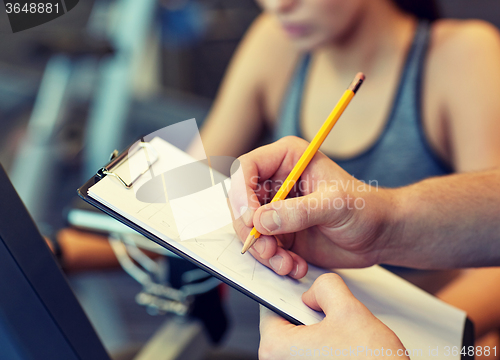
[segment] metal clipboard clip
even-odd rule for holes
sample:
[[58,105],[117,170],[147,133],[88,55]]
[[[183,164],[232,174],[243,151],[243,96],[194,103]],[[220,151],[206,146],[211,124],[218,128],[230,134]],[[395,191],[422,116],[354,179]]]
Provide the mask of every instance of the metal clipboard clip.
[[[150,170],[154,163],[158,161],[159,157],[158,153],[150,143],[142,141],[140,141],[127,150],[123,151],[119,156],[117,149],[112,153],[110,157],[111,162],[97,172],[97,176],[101,178],[107,175],[112,176],[119,180],[122,185],[129,189],[130,189],[135,182],[143,175]],[[133,179],[128,183],[121,178],[118,174],[111,170],[115,170],[125,162],[129,158],[141,150],[145,151],[147,162],[147,167]]]

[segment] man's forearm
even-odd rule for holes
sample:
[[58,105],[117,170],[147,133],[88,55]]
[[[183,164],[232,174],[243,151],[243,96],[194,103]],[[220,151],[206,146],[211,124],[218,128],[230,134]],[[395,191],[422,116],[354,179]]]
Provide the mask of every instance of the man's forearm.
[[391,238],[381,257],[382,262],[410,267],[439,269],[463,267],[496,266],[500,265],[500,169],[487,172],[461,174],[429,179],[407,187],[392,190],[396,205],[393,212],[394,216],[393,222],[395,230],[391,234]]

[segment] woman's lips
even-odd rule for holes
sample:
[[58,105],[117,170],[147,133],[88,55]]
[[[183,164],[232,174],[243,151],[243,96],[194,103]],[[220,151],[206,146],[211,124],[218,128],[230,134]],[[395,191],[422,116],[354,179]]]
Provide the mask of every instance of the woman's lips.
[[282,24],[283,28],[289,36],[294,37],[302,37],[306,35],[307,35],[310,30],[309,26],[296,24]]

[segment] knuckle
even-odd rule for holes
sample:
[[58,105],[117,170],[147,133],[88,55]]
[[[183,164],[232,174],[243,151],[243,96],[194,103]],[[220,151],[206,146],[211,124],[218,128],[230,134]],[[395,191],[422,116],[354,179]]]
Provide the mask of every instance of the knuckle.
[[296,224],[302,229],[308,226],[309,222],[310,215],[310,211],[309,207],[304,198],[303,198],[296,202],[297,208],[291,213],[292,215],[291,221]]
[[240,160],[239,159],[235,159],[232,163],[230,167],[230,175],[231,175],[235,174],[238,170],[242,168],[241,165],[242,165]]
[[282,138],[277,141],[280,142],[287,144],[289,146],[297,146],[301,148],[305,146],[307,146],[308,142],[305,140],[299,137],[295,136],[286,136]]
[[[232,171],[233,169],[234,163],[238,162],[238,170],[236,171],[242,171],[244,175],[248,170],[249,166],[248,154],[245,154],[236,159],[231,168]],[[233,173],[234,172],[231,172],[231,176]]]
[[231,167],[231,175],[242,173],[244,178],[245,177],[250,176],[255,173],[256,168],[255,163],[252,159],[252,155],[253,154],[250,153],[243,155],[234,161]]
[[327,274],[323,274],[317,278],[316,282],[321,285],[325,285],[328,284],[328,286],[336,286],[340,284],[344,284],[342,279],[338,274],[334,273],[325,273]]
[[295,136],[285,136],[278,140],[280,142],[288,143],[291,142],[295,142],[298,138]]

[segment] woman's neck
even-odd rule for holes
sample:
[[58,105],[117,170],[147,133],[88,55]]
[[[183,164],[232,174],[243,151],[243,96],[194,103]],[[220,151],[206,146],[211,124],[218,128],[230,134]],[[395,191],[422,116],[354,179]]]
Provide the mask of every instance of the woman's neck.
[[390,1],[368,1],[369,5],[365,8],[353,26],[342,36],[315,51],[325,57],[338,74],[351,74],[356,72],[360,69],[369,74],[371,69],[379,62],[389,58],[396,52],[400,52],[401,48],[405,48],[412,39],[417,19],[397,9]]

